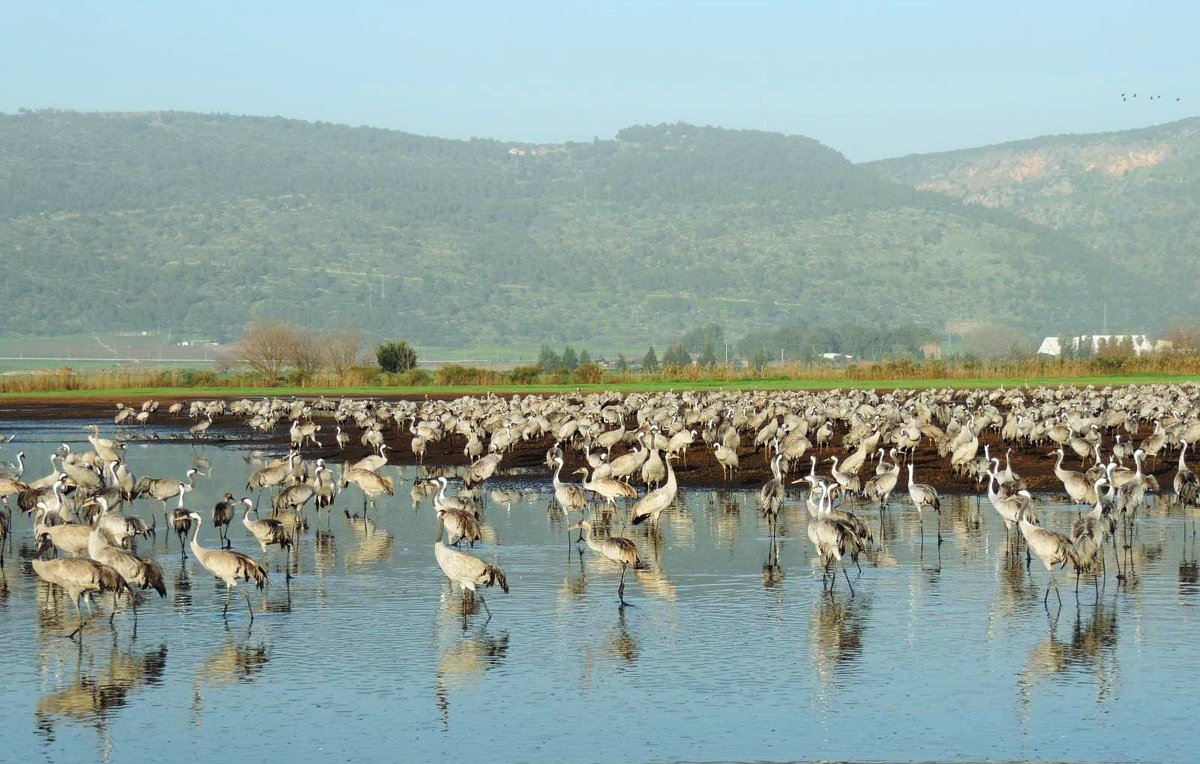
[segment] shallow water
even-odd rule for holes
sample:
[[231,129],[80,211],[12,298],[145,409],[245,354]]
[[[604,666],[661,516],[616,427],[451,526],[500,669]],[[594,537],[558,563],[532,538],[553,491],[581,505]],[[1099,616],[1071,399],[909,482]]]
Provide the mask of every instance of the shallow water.
[[[257,614],[251,627],[239,592],[223,619],[224,587],[190,558],[182,563],[174,534],[165,534],[158,502],[138,502],[136,515],[160,514],[158,540],[140,542],[139,553],[154,553],[167,572],[169,595],[145,599],[135,625],[127,609],[108,627],[109,597],[78,644],[60,636],[75,626],[74,610],[15,559],[32,540],[30,521],[14,518],[14,545],[0,582],[0,636],[7,658],[0,694],[3,759],[145,761],[267,751],[299,761],[490,759],[496,761],[1050,759],[1113,761],[1193,758],[1200,749],[1187,723],[1196,674],[1189,644],[1200,620],[1200,576],[1188,519],[1154,508],[1139,523],[1131,582],[1118,588],[1111,569],[1099,596],[1087,581],[1076,598],[1072,573],[1058,572],[1063,607],[1042,604],[1048,574],[1006,554],[1004,528],[986,500],[958,496],[947,502],[940,553],[931,516],[923,526],[900,492],[887,511],[869,512],[879,544],[851,577],[853,598],[840,574],[832,595],[823,594],[800,495],[790,496],[775,554],[751,492],[687,491],[664,516],[657,537],[629,528],[650,568],[629,577],[624,610],[616,602],[619,569],[586,550],[578,554],[552,501],[549,474],[533,473],[492,481],[520,495],[485,496],[486,544],[475,553],[506,568],[512,592],[487,591],[492,618],[449,587],[432,557],[434,518],[429,500],[412,507],[411,468],[389,468],[398,485],[366,522],[347,523],[342,511],[362,512],[361,494],[353,487],[339,497],[331,517],[307,511],[312,528],[301,540],[290,586],[285,584],[279,550],[263,555],[238,522],[230,530],[235,547],[271,564],[271,586],[250,596]],[[211,463],[187,504],[205,515],[226,490],[242,495],[253,446],[197,449],[167,441],[128,445],[127,461],[134,474],[181,477],[197,455]],[[45,454],[64,438],[85,446],[81,422],[0,422],[0,432],[17,434],[0,459],[27,451],[30,477],[49,471]],[[1039,508],[1046,526],[1065,531],[1075,513],[1041,498]],[[206,523],[200,542],[216,547],[218,534]]]

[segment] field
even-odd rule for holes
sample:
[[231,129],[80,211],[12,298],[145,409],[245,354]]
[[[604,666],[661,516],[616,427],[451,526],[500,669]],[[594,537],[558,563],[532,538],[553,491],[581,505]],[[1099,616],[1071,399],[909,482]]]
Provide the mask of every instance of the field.
[[985,377],[961,379],[872,379],[852,380],[765,378],[734,380],[706,379],[694,380],[678,379],[627,381],[596,384],[534,384],[387,386],[204,386],[188,387],[154,386],[0,392],[0,400],[67,399],[215,398],[281,396],[334,396],[367,397],[451,396],[479,394],[525,394],[614,391],[619,392],[660,391],[684,389],[707,390],[813,390],[849,387],[885,390],[904,388],[986,388],[1058,385],[1097,386],[1187,382],[1196,378],[1191,375],[1097,375],[1084,377]]

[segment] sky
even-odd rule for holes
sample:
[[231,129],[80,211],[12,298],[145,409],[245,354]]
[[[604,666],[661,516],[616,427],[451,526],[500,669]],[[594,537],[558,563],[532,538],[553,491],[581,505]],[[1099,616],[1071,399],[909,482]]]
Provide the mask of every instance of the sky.
[[5,4],[0,61],[0,112],[47,108],[98,111],[176,110],[278,116],[389,128],[449,138],[487,137],[510,141],[547,142],[609,138],[628,125],[679,121],[808,135],[858,161],[984,145],[1047,134],[1096,132],[1146,126],[1200,114],[1200,56],[1194,55],[1200,4],[993,2],[706,2],[412,3],[222,2],[62,2]]

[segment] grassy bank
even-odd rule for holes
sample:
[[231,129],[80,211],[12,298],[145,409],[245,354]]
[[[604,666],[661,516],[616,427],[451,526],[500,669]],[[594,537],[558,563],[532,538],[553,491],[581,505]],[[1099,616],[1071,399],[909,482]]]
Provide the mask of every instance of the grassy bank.
[[529,367],[506,372],[469,367],[449,366],[432,373],[421,371],[389,376],[372,369],[357,369],[342,375],[318,374],[300,384],[295,380],[272,386],[244,372],[222,374],[186,369],[84,371],[65,369],[0,377],[0,399],[55,398],[129,399],[185,397],[339,396],[450,395],[484,393],[548,393],[581,390],[651,391],[673,389],[825,389],[844,386],[889,389],[913,387],[1011,387],[1033,385],[1112,385],[1183,382],[1200,378],[1200,364],[1193,355],[1126,360],[1115,368],[1109,359],[949,365],[938,363],[889,363],[841,367],[800,365],[751,370],[719,366],[711,370],[697,367],[669,368],[656,373],[613,373],[595,367],[570,373],[544,375]]

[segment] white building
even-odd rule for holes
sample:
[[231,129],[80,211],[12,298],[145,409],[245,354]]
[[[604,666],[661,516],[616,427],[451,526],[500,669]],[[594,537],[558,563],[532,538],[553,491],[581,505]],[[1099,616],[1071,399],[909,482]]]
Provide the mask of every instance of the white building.
[[[1092,352],[1097,352],[1103,347],[1112,347],[1123,341],[1129,343],[1134,355],[1139,356],[1148,353],[1169,350],[1173,344],[1164,340],[1153,340],[1145,335],[1091,335],[1071,337],[1073,350],[1077,350],[1085,339],[1090,340]],[[1058,337],[1051,336],[1044,338],[1036,353],[1057,357],[1061,356],[1062,350]]]

